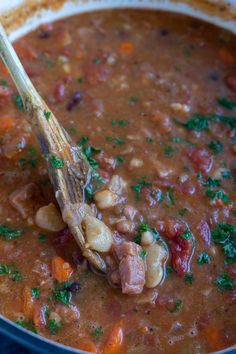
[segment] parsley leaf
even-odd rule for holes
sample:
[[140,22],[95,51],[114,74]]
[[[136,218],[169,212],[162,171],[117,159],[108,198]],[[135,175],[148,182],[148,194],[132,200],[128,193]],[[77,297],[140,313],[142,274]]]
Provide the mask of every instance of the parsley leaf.
[[61,158],[55,155],[51,155],[50,158],[50,164],[53,169],[62,169],[64,165],[64,160]]
[[218,199],[223,201],[226,204],[231,204],[231,201],[228,196],[223,190],[218,190],[214,191],[211,189],[206,189],[205,192],[206,196],[211,199],[214,200]]
[[100,338],[103,333],[103,330],[101,326],[100,327],[96,327],[91,333],[91,336],[96,339]]
[[145,259],[145,258],[147,255],[148,251],[144,249],[140,252],[139,256],[143,259]]
[[219,223],[218,225],[217,223],[217,228],[211,231],[213,242],[219,245],[220,245],[222,251],[225,255],[226,256],[225,263],[227,264],[232,263],[236,261],[236,225],[234,225],[223,223]]
[[179,311],[183,306],[183,302],[181,301],[183,300],[177,299],[173,307],[171,308],[167,308],[169,312],[173,313]]
[[58,284],[56,289],[53,293],[54,297],[60,302],[68,306],[70,303],[72,297],[72,293],[70,292],[69,287],[72,284],[69,282],[65,282],[67,283],[62,283]]
[[211,177],[210,176],[207,180],[202,182],[203,185],[207,187],[216,187],[220,186],[221,182],[221,180],[219,179],[215,179]]
[[37,332],[32,321],[28,320],[16,320],[15,323],[16,324],[19,326],[24,328],[34,333],[38,333]]
[[197,263],[200,265],[206,264],[210,264],[211,262],[211,257],[205,252],[203,252],[198,256]]
[[34,288],[31,288],[31,294],[33,298],[39,299],[40,295],[40,289],[36,287],[32,287]]
[[219,140],[215,141],[212,140],[207,146],[215,153],[213,154],[217,154],[219,153],[223,150],[223,146],[221,142]]
[[22,111],[24,111],[24,107],[22,99],[20,95],[16,95],[18,96],[14,96],[13,99],[14,102],[17,107]]
[[62,324],[55,321],[57,320],[53,319],[51,320],[49,320],[48,325],[48,329],[50,330],[50,334],[53,335],[57,334],[60,329],[62,328]]
[[185,232],[186,233],[181,234],[180,237],[184,239],[190,239],[190,238],[192,235],[191,231],[189,231],[191,230],[187,228]]
[[186,283],[192,285],[194,280],[194,278],[193,274],[186,274],[184,277],[185,284]]
[[221,291],[224,291],[233,289],[235,283],[234,279],[230,277],[227,273],[224,272],[216,278],[215,283]]
[[141,200],[141,193],[142,187],[148,187],[152,186],[152,183],[145,178],[142,178],[137,181],[137,184],[131,186],[131,189],[135,192],[136,200],[139,201]]
[[44,116],[48,122],[48,120],[49,120],[51,116],[51,112],[49,111],[44,111]]
[[230,99],[222,97],[223,98],[218,98],[217,101],[220,105],[230,110],[232,110],[236,108],[236,101],[233,101]]
[[12,264],[9,266],[5,264],[0,264],[0,275],[8,275],[8,277],[14,281],[18,281],[22,280],[22,276],[20,272],[15,268],[14,264]]
[[17,229],[13,229],[8,227],[5,225],[0,225],[0,236],[1,236],[6,240],[8,241],[18,237],[22,236],[22,230]]

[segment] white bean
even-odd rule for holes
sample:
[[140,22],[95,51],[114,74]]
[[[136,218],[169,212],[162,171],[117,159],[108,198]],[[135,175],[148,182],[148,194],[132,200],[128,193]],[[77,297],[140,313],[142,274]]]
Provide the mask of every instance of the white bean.
[[113,240],[112,238],[112,234],[110,230],[103,222],[92,216],[88,215],[83,220],[84,223],[86,240],[88,247],[99,252],[108,252],[110,249],[112,245]]
[[108,190],[104,190],[96,193],[94,197],[94,202],[95,200],[96,206],[100,209],[106,209],[110,208],[116,204],[117,200],[117,195],[114,193]]
[[56,207],[53,203],[50,203],[49,205],[39,208],[36,214],[35,219],[36,225],[46,230],[54,232],[57,232],[65,228],[66,226],[62,219],[61,215]]
[[145,247],[146,245],[146,247],[151,245],[153,242],[153,236],[152,232],[148,231],[146,231],[142,233],[141,236],[141,245]]
[[156,243],[155,244],[150,246],[146,248],[147,253],[146,260],[147,267],[146,276],[146,287],[151,288],[153,288],[158,285],[161,281],[163,277],[163,262],[167,255],[165,249],[161,246]]
[[131,169],[134,168],[139,168],[143,166],[143,162],[142,160],[137,158],[132,158],[134,159],[131,159],[129,166]]
[[61,322],[61,317],[56,313],[58,312],[51,312],[49,316],[49,320],[52,320],[56,322],[54,323],[58,323],[57,324]]

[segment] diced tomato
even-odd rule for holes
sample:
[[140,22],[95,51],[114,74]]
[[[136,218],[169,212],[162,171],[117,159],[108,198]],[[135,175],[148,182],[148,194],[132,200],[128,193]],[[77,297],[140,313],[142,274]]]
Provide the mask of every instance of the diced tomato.
[[186,228],[186,226],[182,223],[176,220],[172,219],[168,219],[165,223],[165,236],[170,239],[178,237],[185,232]]
[[213,157],[207,150],[199,148],[191,148],[187,150],[187,154],[189,157],[192,164],[193,164],[196,171],[201,171],[202,173],[206,173],[210,172],[211,169],[213,164]]

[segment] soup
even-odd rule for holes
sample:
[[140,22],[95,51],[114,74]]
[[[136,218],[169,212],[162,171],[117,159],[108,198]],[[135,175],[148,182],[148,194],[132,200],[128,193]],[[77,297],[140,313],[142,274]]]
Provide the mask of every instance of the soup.
[[[1,296],[0,313],[19,325],[57,342],[94,353],[114,354],[120,353],[205,353],[232,346],[236,340],[236,270],[235,266],[236,254],[235,158],[236,150],[236,43],[234,35],[197,20],[163,12],[129,10],[111,10],[84,14],[47,24],[15,42],[15,47],[31,79],[65,129],[82,149],[93,170],[93,179],[85,188],[86,200],[96,206],[97,219],[91,216],[86,218],[84,225],[88,246],[99,251],[110,267],[107,277],[98,274],[86,261],[61,217],[47,173],[46,165],[33,134],[20,98],[3,64],[0,69],[0,130],[1,138],[0,161],[1,200],[0,207],[0,292]],[[51,162],[56,169],[63,168],[63,162],[55,156]],[[50,120],[50,112],[45,112],[45,119]]]

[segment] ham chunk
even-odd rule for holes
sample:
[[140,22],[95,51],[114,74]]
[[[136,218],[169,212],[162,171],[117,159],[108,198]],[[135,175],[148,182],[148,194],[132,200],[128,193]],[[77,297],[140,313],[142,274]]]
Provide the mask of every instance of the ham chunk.
[[123,242],[122,244],[114,246],[114,252],[115,256],[119,262],[119,273],[121,284],[123,294],[138,294],[142,292],[145,282],[145,275],[146,267],[144,259],[140,255],[142,248],[138,245],[133,242]]
[[10,194],[9,199],[11,205],[19,212],[23,219],[27,219],[29,217],[34,215],[38,208],[44,204],[43,198],[41,194],[41,192],[38,186],[34,183],[30,183],[26,185],[21,187]]

